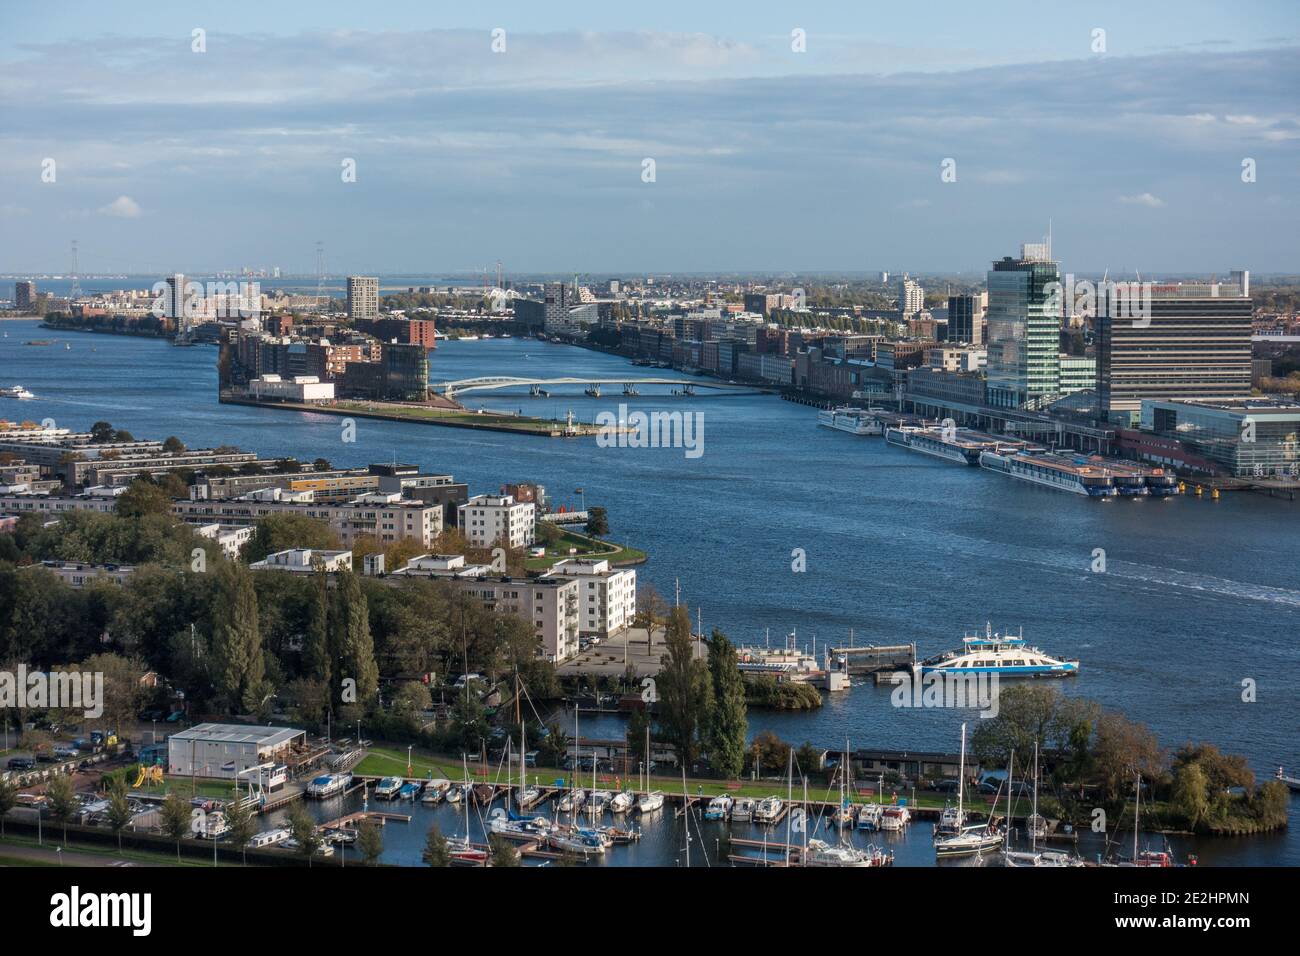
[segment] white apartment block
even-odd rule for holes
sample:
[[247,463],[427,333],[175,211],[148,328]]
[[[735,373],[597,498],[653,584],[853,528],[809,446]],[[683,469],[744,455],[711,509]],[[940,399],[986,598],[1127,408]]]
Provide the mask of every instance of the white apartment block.
[[215,541],[221,549],[224,556],[229,559],[237,559],[243,546],[251,539],[254,531],[253,526],[225,526],[215,523],[199,526],[195,529],[199,535]]
[[577,653],[581,622],[580,601],[582,584],[576,579],[547,576],[529,579],[488,576],[489,567],[481,565],[466,565],[462,555],[421,555],[388,577],[425,577],[445,580],[464,594],[481,601],[485,607],[513,614],[532,624],[539,643],[538,656],[558,664]]
[[543,577],[577,581],[580,586],[580,636],[605,638],[630,626],[636,613],[636,570],[613,568],[607,560],[574,558],[559,561]]
[[479,495],[471,498],[460,509],[460,527],[470,544],[477,547],[488,547],[500,545],[510,548],[530,547],[534,542],[535,505],[530,502],[516,502],[511,495]]
[[204,524],[216,522],[226,525],[254,525],[260,518],[274,514],[292,513],[325,521],[333,528],[344,546],[350,549],[361,536],[372,536],[385,543],[411,539],[426,547],[431,546],[442,529],[442,506],[401,499],[393,500],[328,503],[236,499],[224,500],[179,500],[173,503],[173,512],[186,522]]
[[352,568],[352,552],[344,550],[291,549],[270,554],[266,558],[250,564],[250,570],[281,570],[296,573],[312,573],[319,567],[327,573]]
[[120,586],[126,584],[135,571],[134,566],[116,565],[94,565],[53,561],[47,561],[37,565],[30,565],[25,567],[42,568],[54,574],[71,587],[78,589],[101,580],[105,580]]

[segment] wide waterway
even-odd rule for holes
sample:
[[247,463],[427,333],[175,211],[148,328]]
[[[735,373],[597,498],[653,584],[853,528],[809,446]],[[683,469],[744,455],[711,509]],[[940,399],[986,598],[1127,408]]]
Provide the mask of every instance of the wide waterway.
[[[23,384],[38,396],[33,401],[0,400],[0,417],[47,418],[79,430],[102,418],[139,436],[177,435],[189,445],[236,444],[265,455],[324,456],[339,466],[397,459],[455,475],[477,492],[494,491],[505,481],[535,480],[568,505],[601,504],[610,510],[611,536],[650,553],[638,574],[670,599],[679,580],[683,600],[739,642],[777,641],[796,629],[800,644],[819,642],[909,643],[925,655],[956,645],[965,630],[1011,627],[1053,656],[1081,658],[1081,674],[1065,686],[1150,725],[1168,748],[1199,739],[1246,756],[1259,776],[1300,763],[1300,549],[1300,503],[1234,493],[1220,499],[1090,501],[817,426],[815,410],[764,395],[671,397],[667,388],[641,387],[641,397],[625,399],[616,386],[595,400],[571,385],[548,398],[530,399],[525,391],[469,393],[468,404],[561,418],[570,408],[583,422],[626,401],[630,409],[702,413],[704,454],[692,459],[679,449],[599,448],[593,439],[565,440],[358,419],[355,444],[344,443],[338,417],[217,404],[214,348],[175,348],[162,341],[48,331],[33,322],[0,322],[0,385]],[[841,746],[957,750],[959,723],[979,719],[973,712],[891,708],[888,689],[862,684],[811,714],[751,713],[751,732],[770,728],[789,741]],[[662,374],[593,351],[520,339],[444,342],[431,357],[435,382],[485,375],[635,377]],[[1300,865],[1300,835],[1287,835],[1195,842],[1204,862]],[[394,860],[417,856],[422,830],[407,840],[387,830]],[[619,733],[618,718],[583,719],[583,734]],[[613,854],[643,862],[654,840]],[[680,843],[665,836],[658,862],[671,862]],[[795,548],[806,554],[806,572],[791,571]],[[1105,573],[1090,570],[1098,547],[1105,550]],[[1243,702],[1243,681],[1255,683],[1255,701]],[[54,346],[24,346],[30,339],[55,339]]]

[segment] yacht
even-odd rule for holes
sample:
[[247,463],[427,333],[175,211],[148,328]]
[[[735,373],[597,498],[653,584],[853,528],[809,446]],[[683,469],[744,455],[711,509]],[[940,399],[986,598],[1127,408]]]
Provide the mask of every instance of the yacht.
[[1027,645],[1022,636],[1014,637],[993,632],[990,624],[986,624],[986,634],[965,635],[960,649],[946,651],[922,661],[918,666],[923,675],[936,672],[964,675],[984,673],[996,673],[1003,676],[1064,677],[1077,674],[1080,664],[1079,660],[1059,660],[1048,656],[1038,649]]
[[653,791],[640,797],[638,804],[638,809],[640,813],[644,814],[660,810],[664,806],[665,798],[662,791]]
[[397,792],[397,798],[403,800],[414,800],[420,793],[422,789],[422,783],[414,781],[404,782]]
[[536,803],[541,798],[541,792],[536,786],[528,785],[516,791],[516,803],[522,809],[527,809]]
[[752,798],[746,797],[742,797],[735,800],[730,812],[730,817],[732,821],[748,822],[752,820],[757,802]]
[[600,790],[592,792],[587,802],[587,809],[593,816],[602,814],[608,807],[612,797],[610,791],[604,790]]
[[[1002,843],[1003,839],[994,829],[991,823],[981,825],[969,826],[961,825],[957,832],[947,835],[936,834],[934,838],[935,853],[938,858],[980,855]],[[964,762],[966,746],[966,723],[961,726],[961,750],[959,776],[957,816],[961,819],[965,819],[964,802],[964,785],[965,779]]]
[[583,857],[594,855],[604,855],[607,846],[600,834],[594,831],[575,827],[563,831],[556,829],[547,834],[547,842],[551,848]]
[[819,411],[818,418],[819,425],[861,436],[878,436],[883,434],[883,426],[880,419],[872,411],[850,406],[842,406]]
[[318,799],[324,799],[342,793],[352,784],[352,775],[348,773],[336,773],[319,776],[313,779],[308,785],[305,792],[305,796]]
[[873,831],[879,830],[884,808],[882,804],[865,804],[858,809],[856,824],[858,829]]
[[946,805],[941,813],[940,819],[934,830],[936,836],[954,835],[960,832],[965,821],[965,813],[957,807],[950,805]]
[[726,820],[731,814],[732,808],[735,804],[733,798],[727,795],[720,795],[712,798],[703,813],[703,819],[708,821],[715,820]]
[[810,867],[878,867],[892,864],[894,855],[871,845],[864,849],[847,845],[832,846],[821,840],[814,839],[808,841],[803,863]]
[[777,822],[781,815],[784,808],[784,801],[778,797],[772,796],[759,801],[754,808],[752,818],[755,823],[770,824]]
[[619,814],[629,811],[635,805],[636,799],[630,791],[622,791],[615,795],[611,800],[609,806],[612,813]]
[[390,776],[381,779],[375,788],[375,797],[381,799],[392,799],[396,797],[404,784],[404,780],[400,777]]
[[10,387],[0,388],[0,397],[7,397],[19,399],[34,399],[36,395],[21,385],[15,385]]
[[586,800],[586,795],[584,790],[580,789],[574,789],[562,796],[557,803],[557,809],[562,812],[567,813],[577,812],[581,809]]
[[528,841],[547,836],[552,828],[550,821],[540,816],[522,816],[498,807],[491,814],[488,821],[488,828],[490,832],[511,840]]
[[426,785],[424,793],[421,799],[422,803],[428,805],[434,805],[443,801],[451,787],[450,782],[445,779],[435,779],[429,781]]
[[904,806],[887,806],[882,809],[879,824],[879,830],[886,832],[900,832],[905,830],[911,821],[910,811]]
[[[1003,851],[1003,865],[1010,867],[1081,867],[1086,864],[1079,856],[1070,853],[1052,850],[1038,851],[1038,839],[1045,837],[1047,830],[1046,820],[1038,813],[1038,748],[1035,744],[1033,808],[1026,824],[1031,838],[1031,849],[1027,851],[1012,851],[1009,844],[1010,832],[1008,827],[1007,838]],[[1008,811],[1007,820],[1011,821],[1011,800],[1010,769],[1011,761],[1009,761],[1008,788]]]

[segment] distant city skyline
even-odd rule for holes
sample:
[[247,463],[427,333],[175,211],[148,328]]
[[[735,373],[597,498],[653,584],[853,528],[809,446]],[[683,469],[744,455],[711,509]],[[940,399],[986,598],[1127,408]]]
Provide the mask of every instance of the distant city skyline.
[[[558,11],[507,2],[486,13],[398,3],[377,10],[326,2],[311,17],[239,2],[183,8],[152,3],[7,9],[0,37],[0,88],[7,121],[0,133],[0,273],[67,275],[76,238],[80,274],[206,274],[249,266],[312,276],[320,240],[329,275],[471,275],[504,264],[507,275],[900,272],[982,276],[993,261],[1053,228],[1054,255],[1064,272],[1208,275],[1243,267],[1257,275],[1300,272],[1294,223],[1300,208],[1300,16],[1286,2],[1252,4],[1249,15],[1204,3],[1094,4],[1078,11],[1017,2],[989,5],[935,4],[916,10],[756,4],[715,10],[670,3],[625,10],[573,3]],[[954,160],[955,181],[943,181],[944,160]],[[505,52],[491,51],[498,27]]]

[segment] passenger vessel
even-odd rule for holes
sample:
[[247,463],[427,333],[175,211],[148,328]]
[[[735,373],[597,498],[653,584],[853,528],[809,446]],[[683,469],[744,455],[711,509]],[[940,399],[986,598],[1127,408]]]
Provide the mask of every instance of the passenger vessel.
[[35,394],[19,384],[9,387],[0,388],[0,397],[7,397],[26,400],[35,398]]
[[1029,455],[1025,454],[1009,454],[986,450],[979,455],[979,464],[986,469],[1003,473],[1015,478],[1060,490],[1094,497],[1109,498],[1117,494],[1114,477],[1106,468],[1082,458],[1071,459],[1055,454]]
[[961,648],[943,652],[922,661],[918,666],[923,675],[935,672],[965,674],[994,673],[1005,676],[1062,677],[1077,674],[1080,664],[1079,660],[1059,660],[1048,656],[1037,648],[1027,645],[1022,635],[1014,637],[993,632],[990,624],[986,624],[985,635],[964,635]]
[[849,406],[842,406],[820,411],[818,415],[818,423],[823,426],[861,436],[878,436],[883,434],[883,426],[881,420],[870,410]]

